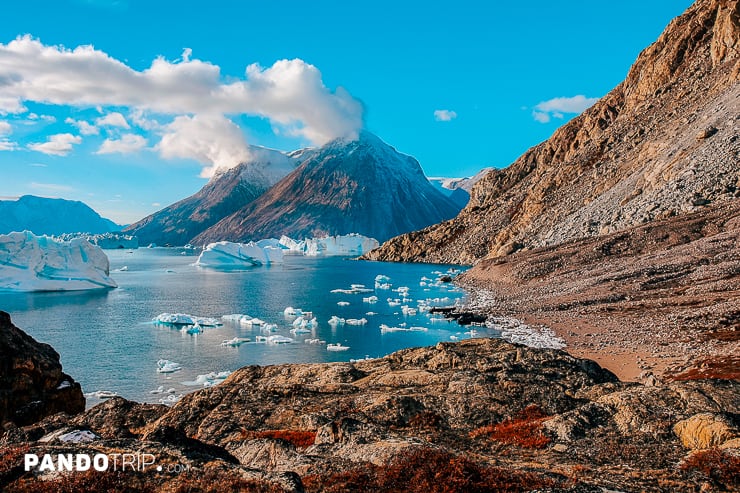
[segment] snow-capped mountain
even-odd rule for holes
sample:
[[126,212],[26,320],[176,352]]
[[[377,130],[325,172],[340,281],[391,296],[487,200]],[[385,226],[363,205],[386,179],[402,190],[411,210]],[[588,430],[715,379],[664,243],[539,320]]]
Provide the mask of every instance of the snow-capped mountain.
[[44,198],[25,194],[16,200],[0,200],[0,234],[28,230],[37,235],[57,235],[65,233],[76,233],[81,232],[94,234],[118,231],[122,228],[110,220],[104,218],[83,202],[60,199]]
[[171,205],[149,216],[126,228],[125,232],[138,236],[140,244],[175,245],[183,245],[189,243],[192,238],[257,198],[282,178],[295,169],[300,160],[278,151],[253,146],[250,150],[252,159],[233,168],[225,170],[219,170],[203,188],[193,195]]
[[494,168],[489,167],[484,168],[475,175],[471,177],[461,178],[435,177],[430,177],[429,180],[436,188],[461,208],[465,207],[469,201],[470,197],[470,191],[475,184],[490,172]]
[[428,181],[415,158],[400,153],[371,133],[363,131],[357,140],[338,139],[320,148],[304,151],[302,164],[259,198],[220,221],[193,239],[193,244],[204,244],[220,240],[243,241],[287,235],[296,238],[359,233],[382,241],[402,233],[419,229],[455,216],[461,209],[441,193]]

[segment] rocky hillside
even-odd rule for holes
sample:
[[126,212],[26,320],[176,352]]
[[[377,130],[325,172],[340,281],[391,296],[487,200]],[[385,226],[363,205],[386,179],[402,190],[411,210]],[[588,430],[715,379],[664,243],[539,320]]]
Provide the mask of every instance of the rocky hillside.
[[556,131],[550,139],[531,149],[506,169],[491,172],[473,188],[469,204],[455,219],[393,239],[369,255],[371,259],[471,263],[487,256],[500,256],[520,250],[555,244],[577,238],[606,234],[657,219],[701,210],[705,205],[736,199],[740,194],[740,2],[736,0],[699,0],[682,15],[672,21],[657,41],[641,53],[624,82],[582,114]]
[[[221,385],[189,394],[172,408],[159,405],[136,404],[117,397],[76,417],[54,416],[32,426],[8,429],[0,438],[0,487],[7,491],[123,491],[123,486],[139,491],[379,491],[383,492],[594,491],[728,491],[740,485],[739,382],[726,380],[652,381],[649,386],[623,383],[591,361],[576,359],[559,350],[536,350],[493,339],[477,339],[400,351],[380,359],[355,363],[307,364],[241,368]],[[144,471],[72,473],[64,477],[23,471],[23,453],[150,453],[156,463]],[[83,438],[71,444],[70,436]]]
[[0,200],[0,234],[6,234],[12,232],[30,231],[37,235],[59,235],[67,233],[89,233],[94,234],[118,231],[122,228],[110,220],[102,217],[95,211],[83,202],[61,199],[55,199],[26,195],[14,200]]
[[59,355],[50,345],[39,343],[12,324],[8,313],[0,311],[0,424],[5,427],[28,425],[50,415],[61,412],[75,414],[84,411],[85,401],[80,385],[71,377],[62,372]]
[[298,164],[298,160],[277,151],[252,146],[251,151],[254,159],[227,170],[221,170],[198,192],[151,215],[126,228],[125,232],[137,236],[141,245],[145,246],[149,244],[180,246],[187,244],[196,236],[211,226],[259,197],[269,188],[295,168]]
[[305,238],[358,233],[383,241],[393,236],[424,227],[452,217],[459,211],[458,207],[429,183],[417,161],[411,157],[400,153],[371,133],[363,131],[357,140],[339,139],[309,153],[299,167],[259,198],[213,226],[193,239],[194,245],[223,240],[236,241],[256,240],[284,235],[296,238]]

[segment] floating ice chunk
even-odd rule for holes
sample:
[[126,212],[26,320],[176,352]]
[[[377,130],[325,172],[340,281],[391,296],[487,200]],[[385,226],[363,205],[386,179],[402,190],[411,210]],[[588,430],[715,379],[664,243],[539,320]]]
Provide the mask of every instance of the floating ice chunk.
[[174,395],[168,395],[167,397],[159,399],[159,403],[166,405],[173,405],[179,401],[183,396],[183,394],[181,394],[176,396]]
[[107,399],[119,396],[116,392],[105,390],[101,390],[83,394],[87,397],[99,399]]
[[255,317],[247,320],[244,320],[240,321],[241,325],[248,326],[259,326],[264,324],[265,322],[264,321],[260,319]]
[[369,316],[373,316],[379,314],[376,312],[370,311],[365,313],[367,314],[365,315]]
[[403,315],[407,316],[410,315],[416,315],[417,311],[416,309],[412,308],[407,305],[402,305],[401,308]]
[[157,389],[152,390],[151,389],[149,393],[152,394],[160,394],[164,392],[164,386],[160,385]]
[[221,372],[212,372],[205,374],[198,375],[194,381],[188,381],[180,382],[184,385],[189,386],[194,386],[211,387],[219,384],[223,382],[231,373],[230,371],[223,371]]
[[295,341],[291,338],[280,335],[273,335],[267,337],[265,342],[269,344],[286,344],[294,342]]
[[455,335],[450,335],[449,338],[454,341],[460,340],[459,339],[459,337]]
[[0,291],[60,291],[117,288],[116,282],[109,277],[109,260],[101,248],[92,244],[83,238],[77,238],[67,241],[59,241],[46,236],[37,236],[27,231],[0,235]]
[[223,325],[220,321],[214,318],[206,317],[199,317],[188,314],[178,313],[173,314],[171,313],[162,313],[153,319],[154,324],[175,325],[197,325],[210,327]]
[[165,359],[161,359],[157,361],[157,373],[173,373],[182,370],[182,367],[177,363]]
[[354,325],[358,326],[360,325],[364,325],[367,323],[367,319],[363,318],[359,319],[355,319],[351,318],[350,319],[346,319],[345,322],[348,325]]
[[198,266],[220,269],[240,269],[250,267],[274,264],[283,262],[283,249],[271,246],[262,247],[255,243],[250,242],[246,244],[223,241],[207,245],[196,262]]
[[331,236],[324,238],[319,238],[307,239],[303,241],[303,253],[308,256],[358,255],[361,255],[379,246],[379,242],[373,238],[369,238],[358,234],[350,234],[341,236]]
[[261,327],[262,332],[268,333],[277,331],[278,328],[277,324],[275,324],[263,323]]
[[345,301],[344,301],[337,302],[337,305],[340,306],[346,306],[350,305],[350,303]]
[[221,346],[230,347],[237,347],[245,343],[250,341],[250,339],[248,338],[244,338],[234,337],[234,338],[227,340],[222,341]]
[[128,266],[123,266],[117,269],[115,269],[111,272],[124,272],[128,271]]
[[326,341],[318,339],[319,338],[309,338],[304,341],[304,343],[309,344],[317,345],[326,344]]
[[376,289],[383,290],[388,290],[392,289],[392,285],[389,283],[376,283],[375,286]]
[[380,274],[375,277],[375,282],[384,283],[390,282],[391,278],[385,275]]
[[290,306],[285,308],[284,313],[285,316],[293,317],[294,316],[301,316],[303,313],[302,309],[298,308],[294,308]]
[[375,303],[378,301],[378,297],[373,295],[374,296],[367,297],[363,297],[363,302],[373,304],[371,303]]
[[73,443],[77,444],[86,443],[90,443],[100,438],[100,437],[91,431],[87,430],[75,430],[59,436],[58,440],[63,443]]
[[336,326],[345,324],[345,320],[346,319],[335,316],[333,316],[329,319],[328,324],[331,326]]
[[368,293],[372,293],[373,289],[366,288],[363,284],[352,284],[349,289],[340,288],[329,291],[332,293],[351,294]]
[[350,359],[349,362],[352,363],[357,363],[365,361],[370,361],[376,359],[376,358],[371,357],[368,355],[367,354],[364,358]]
[[289,331],[293,334],[295,335],[312,333],[311,332],[311,330],[307,328],[303,327],[295,327]]
[[381,333],[400,332],[425,332],[428,330],[426,327],[414,326],[409,328],[405,327],[405,324],[399,327],[391,327],[385,324],[381,324],[380,327]]
[[329,351],[345,351],[350,349],[350,347],[348,346],[344,346],[340,343],[332,343],[328,344],[326,349]]

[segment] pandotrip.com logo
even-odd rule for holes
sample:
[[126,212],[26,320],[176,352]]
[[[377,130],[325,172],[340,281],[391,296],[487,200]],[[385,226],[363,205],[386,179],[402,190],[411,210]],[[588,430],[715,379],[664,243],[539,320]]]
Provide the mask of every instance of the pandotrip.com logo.
[[100,472],[110,471],[115,472],[143,472],[152,471],[170,473],[180,473],[188,470],[189,466],[182,464],[157,464],[156,458],[153,454],[143,453],[79,454],[49,454],[39,455],[27,452],[24,457],[24,468],[26,472],[48,473],[59,472],[84,472],[93,470]]

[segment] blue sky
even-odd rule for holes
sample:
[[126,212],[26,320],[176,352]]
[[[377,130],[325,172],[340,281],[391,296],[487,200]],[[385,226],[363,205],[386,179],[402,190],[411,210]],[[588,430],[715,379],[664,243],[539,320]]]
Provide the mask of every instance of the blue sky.
[[690,6],[690,0],[526,2],[455,1],[263,1],[157,2],[130,0],[27,0],[3,6],[0,44],[0,197],[30,194],[81,200],[115,221],[129,223],[198,190],[217,166],[230,166],[248,157],[248,144],[291,150],[320,143],[365,127],[401,151],[416,156],[429,176],[468,176],[487,166],[504,167],[622,80],[639,52],[657,38],[669,21]]

